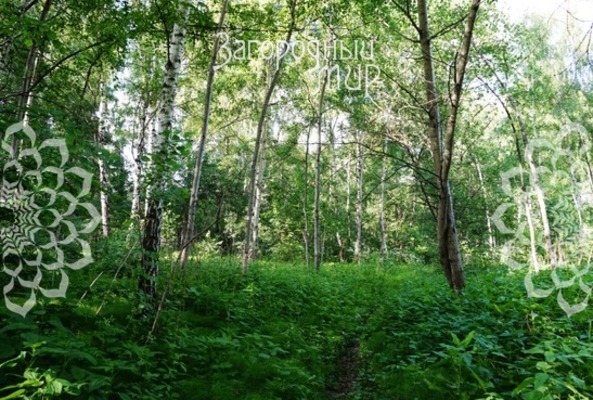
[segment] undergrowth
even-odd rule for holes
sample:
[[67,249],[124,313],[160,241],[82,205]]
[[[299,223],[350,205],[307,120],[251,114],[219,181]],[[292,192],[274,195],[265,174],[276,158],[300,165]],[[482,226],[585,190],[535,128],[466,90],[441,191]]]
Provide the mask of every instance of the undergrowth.
[[103,263],[76,273],[67,298],[43,302],[24,319],[0,307],[0,399],[215,399],[327,399],[339,373],[338,361],[347,343],[359,342],[359,370],[351,392],[342,396],[351,399],[585,399],[593,397],[593,345],[591,341],[591,312],[587,310],[570,318],[564,316],[553,298],[536,300],[526,297],[522,275],[493,265],[468,267],[468,286],[461,297],[450,292],[438,268],[418,265],[325,265],[318,274],[301,265],[255,262],[248,276],[241,276],[238,264],[229,258],[206,261],[178,272],[168,285],[165,270],[158,289],[168,291],[155,331],[150,334],[153,319],[145,316],[143,300],[137,296],[136,276],[126,270],[113,279],[117,267]]

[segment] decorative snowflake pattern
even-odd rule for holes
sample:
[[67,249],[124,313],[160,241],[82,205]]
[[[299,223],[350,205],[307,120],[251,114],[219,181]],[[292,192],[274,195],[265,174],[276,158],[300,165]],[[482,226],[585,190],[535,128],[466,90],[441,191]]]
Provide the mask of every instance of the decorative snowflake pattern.
[[[39,293],[48,298],[65,297],[69,281],[67,269],[78,270],[93,262],[89,243],[80,237],[91,233],[100,222],[100,215],[93,205],[82,200],[90,192],[92,174],[78,167],[64,168],[69,158],[69,153],[64,139],[48,139],[37,145],[35,131],[19,122],[7,128],[0,150],[9,156],[2,170],[2,185],[0,191],[0,243],[2,254],[1,264],[3,272],[9,279],[2,289],[6,306],[9,310],[24,316],[35,306]],[[65,186],[65,182],[70,190],[74,186],[80,186],[77,195],[71,194]],[[13,143],[19,134],[19,152],[15,154]],[[44,164],[57,160],[57,166]],[[52,159],[44,161],[42,155]]]
[[[593,180],[587,155],[591,147],[584,128],[576,124],[569,124],[553,142],[543,139],[534,140],[526,147],[524,159],[533,161],[534,170],[530,170],[529,166],[513,168],[501,174],[503,192],[511,199],[519,199],[516,203],[511,201],[501,204],[492,216],[492,221],[500,233],[511,236],[503,245],[502,260],[512,269],[528,269],[524,282],[529,297],[544,298],[556,292],[558,305],[569,316],[584,310],[587,306],[592,291],[589,273],[592,253],[591,246],[593,242],[593,224],[585,217],[587,209],[593,206]],[[547,246],[541,223],[541,206],[537,194],[537,182],[541,188],[551,228],[556,268],[539,271],[540,266],[546,264]],[[565,297],[566,290],[571,287],[581,292],[585,299],[571,304]],[[537,284],[544,276],[549,282],[545,288],[540,288]],[[514,220],[512,228],[506,225]]]

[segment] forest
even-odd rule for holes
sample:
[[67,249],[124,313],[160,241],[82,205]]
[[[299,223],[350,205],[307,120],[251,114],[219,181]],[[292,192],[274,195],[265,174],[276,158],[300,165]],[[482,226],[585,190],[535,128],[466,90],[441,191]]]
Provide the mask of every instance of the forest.
[[220,400],[581,399],[593,399],[593,312],[591,308],[593,240],[593,11],[586,1],[421,0],[0,0],[0,288],[0,399]]

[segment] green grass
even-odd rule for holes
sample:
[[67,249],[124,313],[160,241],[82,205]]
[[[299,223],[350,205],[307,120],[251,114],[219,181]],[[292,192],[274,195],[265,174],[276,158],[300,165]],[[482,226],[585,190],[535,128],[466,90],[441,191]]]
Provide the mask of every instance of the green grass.
[[[520,273],[510,274],[504,267],[469,267],[467,273],[468,287],[462,296],[454,295],[447,287],[441,272],[437,267],[417,265],[325,265],[319,274],[302,266],[267,262],[254,263],[248,276],[243,278],[234,259],[205,261],[174,277],[154,334],[148,337],[153,320],[142,316],[142,300],[136,294],[136,277],[128,272],[113,282],[112,275],[117,267],[105,263],[74,273],[67,299],[43,302],[24,319],[2,309],[0,335],[0,399],[13,393],[18,398],[40,399],[67,398],[102,399],[327,399],[340,373],[340,358],[347,343],[360,342],[359,374],[349,399],[585,399],[593,396],[593,349],[589,309],[570,318],[565,317],[553,298],[528,299]],[[100,273],[99,267],[108,269],[89,290],[89,285]],[[166,286],[164,270],[160,290]]]

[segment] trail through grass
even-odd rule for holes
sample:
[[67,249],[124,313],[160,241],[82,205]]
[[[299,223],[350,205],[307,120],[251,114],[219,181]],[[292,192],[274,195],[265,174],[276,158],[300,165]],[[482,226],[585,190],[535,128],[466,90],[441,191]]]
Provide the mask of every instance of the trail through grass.
[[114,283],[105,273],[80,302],[79,298],[99,271],[90,269],[72,287],[67,299],[45,303],[25,319],[3,312],[0,333],[0,398],[14,394],[33,399],[73,398],[100,399],[339,399],[583,399],[593,397],[593,349],[589,309],[570,319],[564,316],[553,298],[533,300],[526,297],[522,274],[511,274],[502,267],[469,267],[467,291],[459,297],[446,287],[441,271],[431,266],[399,265],[326,265],[319,274],[298,265],[256,262],[247,278],[242,276],[234,260],[212,260],[190,268],[172,284],[154,336],[146,337],[152,321],[143,319],[134,276],[123,276]]

